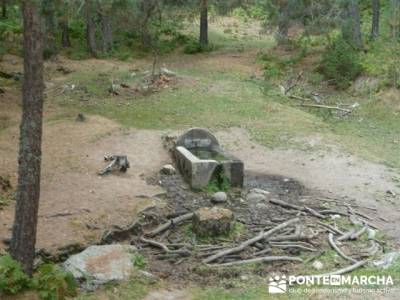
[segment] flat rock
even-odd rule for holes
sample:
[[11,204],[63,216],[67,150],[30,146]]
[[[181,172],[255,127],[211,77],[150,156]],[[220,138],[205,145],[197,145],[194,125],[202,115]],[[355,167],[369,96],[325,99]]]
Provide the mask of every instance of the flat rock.
[[172,175],[176,174],[176,170],[174,166],[170,164],[166,164],[168,165],[164,165],[161,170],[161,173],[165,175]]
[[80,253],[72,256],[64,263],[64,268],[71,273],[77,279],[85,279],[92,285],[98,285],[107,283],[111,281],[120,281],[129,279],[134,270],[133,260],[134,254],[137,250],[136,247],[129,245],[122,245],[117,244],[113,245],[91,246]]
[[231,210],[218,207],[213,207],[211,208],[205,207],[197,210],[194,215],[192,223],[194,233],[201,236],[216,236],[226,234],[230,232],[233,226],[234,216],[233,212]]
[[251,191],[246,196],[246,200],[251,203],[255,203],[268,201],[267,200],[267,196],[263,194],[259,193],[258,193]]
[[228,197],[226,193],[224,192],[216,192],[218,193],[214,193],[211,197],[211,201],[214,203],[223,203],[227,201]]

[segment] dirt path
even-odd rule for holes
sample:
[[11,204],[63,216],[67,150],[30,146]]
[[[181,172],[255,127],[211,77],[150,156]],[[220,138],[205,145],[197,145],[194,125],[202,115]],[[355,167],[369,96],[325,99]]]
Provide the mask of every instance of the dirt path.
[[[125,225],[131,223],[137,211],[154,201],[140,195],[150,196],[162,192],[159,187],[146,185],[145,178],[160,169],[169,159],[161,144],[160,132],[141,130],[124,130],[119,128],[117,124],[99,117],[89,117],[88,122],[78,123],[72,120],[45,124],[44,130],[42,190],[39,215],[38,238],[37,247],[50,250],[75,243],[85,244],[98,241],[103,231],[113,225]],[[14,187],[16,179],[18,130],[17,126],[7,130],[0,135],[0,148],[1,166],[0,175],[10,176]],[[98,177],[97,172],[105,166],[103,157],[110,154],[126,154],[131,162],[131,168],[125,175],[111,175],[104,177]],[[11,205],[0,211],[1,226],[0,231],[1,239],[10,238],[14,207]]]

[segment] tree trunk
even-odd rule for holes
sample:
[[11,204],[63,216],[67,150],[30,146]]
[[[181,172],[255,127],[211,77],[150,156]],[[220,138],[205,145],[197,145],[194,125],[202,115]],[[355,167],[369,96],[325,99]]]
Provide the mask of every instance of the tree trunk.
[[41,157],[42,121],[43,99],[43,92],[44,88],[43,79],[43,48],[41,24],[38,2],[34,0],[24,0],[22,3],[22,10],[24,31],[23,36],[24,62],[24,74],[22,102],[22,117],[20,129],[20,141],[19,160],[18,179],[15,215],[11,245],[11,254],[13,258],[21,263],[25,272],[30,275],[32,274],[35,251],[38,213],[40,191]]
[[278,43],[278,45],[282,45],[287,43],[288,39],[288,34],[290,23],[290,17],[289,4],[287,0],[283,0],[285,1],[280,1],[278,15],[278,30],[276,34],[276,39]]
[[2,0],[2,17],[3,19],[7,19],[7,0]]
[[380,30],[380,0],[372,0],[372,22],[371,35],[371,39],[375,39],[379,36]]
[[358,0],[348,0],[350,1],[345,1],[343,9],[343,14],[342,33],[344,40],[357,49],[363,49],[363,44],[361,31],[361,27],[360,12],[359,7]]
[[106,13],[102,13],[100,16],[101,24],[102,35],[103,47],[103,52],[107,53],[111,51],[112,50],[113,42],[113,36],[111,22],[110,17]]
[[208,44],[208,1],[206,0],[201,0],[201,4],[200,21],[200,33],[199,42],[201,46],[207,46]]
[[391,36],[394,39],[398,39],[400,34],[400,0],[390,0],[390,13],[389,24],[390,28]]
[[56,11],[55,2],[52,0],[42,0],[42,14],[44,18],[44,58],[47,59],[51,58],[57,55],[58,50],[56,40]]
[[95,57],[97,56],[96,35],[95,28],[95,24],[92,11],[93,9],[92,1],[90,0],[86,0],[86,8],[85,6],[86,12],[86,33],[87,47],[90,54]]
[[61,29],[61,45],[63,48],[67,48],[71,47],[71,43],[69,33],[69,26],[68,19],[66,18],[62,18],[64,19],[60,20],[59,25]]

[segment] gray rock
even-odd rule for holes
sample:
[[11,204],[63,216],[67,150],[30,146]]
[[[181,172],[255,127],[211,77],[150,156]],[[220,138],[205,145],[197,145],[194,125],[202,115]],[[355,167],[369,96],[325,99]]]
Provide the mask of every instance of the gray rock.
[[63,265],[66,270],[71,273],[77,279],[86,279],[88,285],[98,285],[107,283],[111,281],[120,281],[129,279],[134,270],[133,260],[134,254],[137,250],[136,247],[129,245],[122,245],[117,244],[113,245],[90,246],[81,253],[71,256]]
[[161,173],[167,175],[172,175],[176,174],[176,170],[173,165],[169,164],[165,165],[164,165],[161,170]]
[[211,197],[211,201],[214,203],[225,203],[227,201],[228,197],[226,193],[224,192],[216,192],[218,193],[214,193]]
[[267,199],[266,195],[258,193],[252,192],[251,192],[246,195],[246,200],[251,203],[255,203],[262,202],[266,201]]
[[152,283],[153,284],[158,282],[160,278],[155,275],[149,272],[142,270],[140,270],[136,273],[141,276],[145,278],[150,282],[148,283]]
[[256,193],[261,194],[266,196],[270,195],[270,192],[262,189],[256,188],[254,188],[249,191],[252,193]]
[[393,265],[396,261],[398,258],[400,254],[400,252],[392,252],[384,254],[381,259],[377,261],[373,261],[372,263],[375,267],[383,269],[387,269]]

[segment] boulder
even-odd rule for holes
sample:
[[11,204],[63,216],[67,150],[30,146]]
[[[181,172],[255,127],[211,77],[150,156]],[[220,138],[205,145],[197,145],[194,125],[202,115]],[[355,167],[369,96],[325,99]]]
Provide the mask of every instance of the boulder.
[[193,217],[193,221],[192,221],[194,233],[201,236],[213,236],[224,235],[229,233],[233,227],[234,221],[234,213],[230,210],[218,207],[207,208],[201,208],[196,211]]
[[267,191],[262,189],[254,188],[249,190],[246,196],[246,200],[251,203],[253,203],[266,202],[269,198],[270,194],[271,193]]
[[120,281],[129,279],[134,270],[133,260],[134,254],[137,250],[136,247],[129,245],[122,245],[117,244],[113,245],[91,246],[80,253],[72,256],[64,263],[64,268],[74,276],[78,280],[87,280],[87,285],[98,285],[107,283],[111,281]]
[[170,164],[167,164],[163,166],[161,170],[161,173],[165,175],[172,175],[176,174],[176,170],[174,166]]
[[228,197],[226,193],[224,192],[216,192],[218,193],[214,193],[211,197],[211,201],[214,203],[225,203],[227,201]]

